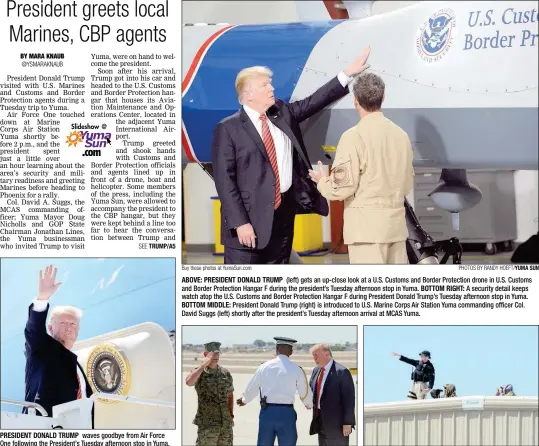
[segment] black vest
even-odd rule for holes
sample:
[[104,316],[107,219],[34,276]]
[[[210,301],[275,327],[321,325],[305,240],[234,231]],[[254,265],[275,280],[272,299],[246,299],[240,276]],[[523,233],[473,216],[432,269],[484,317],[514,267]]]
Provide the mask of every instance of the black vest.
[[414,382],[428,382],[432,374],[432,366],[430,362],[424,363],[421,361],[419,361],[415,369],[412,373],[411,378]]

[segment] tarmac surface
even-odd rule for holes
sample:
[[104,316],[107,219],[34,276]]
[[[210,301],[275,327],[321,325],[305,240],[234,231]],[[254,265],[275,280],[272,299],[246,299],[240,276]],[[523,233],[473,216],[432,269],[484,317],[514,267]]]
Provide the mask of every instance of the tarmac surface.
[[[194,387],[185,386],[185,379],[190,370],[194,369],[200,362],[201,354],[191,351],[182,351],[183,376],[181,384],[182,388],[182,446],[195,446],[197,436],[197,426],[192,424],[197,410],[197,396]],[[273,351],[261,354],[257,353],[222,353],[220,361],[220,365],[231,372],[234,384],[234,400],[240,397],[260,364],[274,357]],[[258,420],[260,408],[258,399],[255,399],[245,406],[241,407],[235,405],[234,410],[235,419],[234,434],[234,445],[251,446],[256,445],[258,432]],[[295,408],[297,415],[298,446],[313,446],[318,444],[317,435],[309,436],[309,429],[312,417],[312,411],[305,408],[298,395],[296,395]],[[333,359],[349,368],[357,367],[357,352],[336,352]],[[310,354],[292,354],[291,359],[303,367],[309,380],[314,364]],[[350,440],[350,446],[358,445],[357,430],[353,430]],[[356,386],[356,408],[358,403],[357,398],[357,375],[353,375]],[[357,408],[356,410],[356,423],[357,421]]]

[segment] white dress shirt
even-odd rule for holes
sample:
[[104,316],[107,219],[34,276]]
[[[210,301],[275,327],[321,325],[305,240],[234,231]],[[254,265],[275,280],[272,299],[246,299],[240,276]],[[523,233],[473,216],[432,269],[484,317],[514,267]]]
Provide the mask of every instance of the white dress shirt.
[[327,365],[323,367],[321,367],[321,370],[324,369],[324,375],[323,375],[321,384],[320,393],[318,400],[318,409],[321,409],[320,404],[324,388],[325,383],[334,361],[331,359]]
[[[267,118],[268,126],[275,145],[280,185],[281,193],[288,191],[292,184],[292,165],[293,161],[292,150],[292,144],[288,136],[282,130],[277,127]],[[262,139],[262,124],[259,113],[248,106],[244,104],[243,107],[248,116]],[[337,77],[342,86],[346,87],[353,78],[346,75],[341,71]]]
[[260,366],[253,377],[248,384],[244,393],[242,400],[245,404],[260,396],[260,391],[262,397],[267,396],[267,403],[282,404],[294,404],[296,391],[307,409],[312,409],[313,396],[305,374],[299,366],[284,355],[279,355],[275,358],[266,362]]
[[[87,398],[86,393],[86,384],[83,373],[77,364],[76,371],[80,382],[81,388],[81,393],[83,399]],[[33,305],[33,311],[40,312],[45,311],[49,302],[48,300],[44,301],[45,300],[39,300],[35,299],[32,301]]]

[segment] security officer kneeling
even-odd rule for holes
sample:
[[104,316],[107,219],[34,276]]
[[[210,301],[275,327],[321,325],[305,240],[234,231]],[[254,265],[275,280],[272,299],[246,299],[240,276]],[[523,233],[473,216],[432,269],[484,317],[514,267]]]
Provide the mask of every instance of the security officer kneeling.
[[276,437],[279,445],[295,446],[297,441],[297,430],[296,425],[297,415],[294,408],[295,394],[298,393],[302,402],[307,409],[312,409],[313,396],[303,369],[288,358],[293,353],[293,346],[297,341],[289,338],[275,337],[277,357],[261,365],[246,387],[243,397],[237,400],[238,406],[244,406],[258,396],[260,397],[261,412],[259,417],[258,446],[268,446],[273,445]]
[[408,395],[408,399],[425,399],[427,394],[433,389],[435,378],[435,370],[433,365],[430,361],[431,356],[429,351],[422,351],[420,354],[420,360],[415,360],[408,358],[396,353],[392,353],[394,357],[398,355],[398,359],[415,367],[415,368],[411,376],[413,383]]

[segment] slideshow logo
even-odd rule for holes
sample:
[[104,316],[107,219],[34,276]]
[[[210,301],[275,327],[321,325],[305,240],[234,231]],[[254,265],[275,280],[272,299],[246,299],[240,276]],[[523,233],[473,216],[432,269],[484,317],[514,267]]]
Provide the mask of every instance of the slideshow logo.
[[111,133],[100,132],[78,131],[77,130],[70,132],[65,142],[70,147],[77,147],[77,144],[84,142],[84,147],[88,150],[85,150],[82,156],[101,156],[101,150],[95,150],[97,149],[106,147],[108,143],[111,144]]

